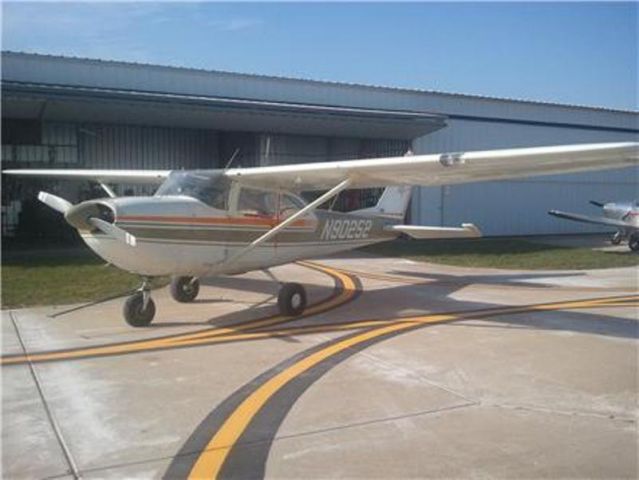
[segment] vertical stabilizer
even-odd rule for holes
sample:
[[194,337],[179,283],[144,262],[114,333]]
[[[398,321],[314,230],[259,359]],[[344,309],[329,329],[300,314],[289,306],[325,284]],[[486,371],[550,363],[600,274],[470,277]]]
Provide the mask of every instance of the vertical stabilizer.
[[409,204],[412,192],[412,186],[390,186],[385,188],[376,205],[373,207],[355,211],[350,213],[365,215],[385,216],[403,219]]

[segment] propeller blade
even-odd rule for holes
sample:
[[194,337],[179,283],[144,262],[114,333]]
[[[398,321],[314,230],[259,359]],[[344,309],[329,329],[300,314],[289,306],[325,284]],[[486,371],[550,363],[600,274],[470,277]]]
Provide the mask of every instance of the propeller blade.
[[112,236],[128,245],[132,246],[136,246],[136,237],[130,234],[124,230],[112,224],[98,218],[92,217],[88,219],[88,220],[92,225],[100,230],[105,233]]
[[590,200],[589,203],[595,206],[600,207],[604,207],[604,203],[598,202],[599,201]]
[[38,193],[38,199],[43,203],[55,210],[63,214],[65,214],[73,205],[65,199],[43,191]]

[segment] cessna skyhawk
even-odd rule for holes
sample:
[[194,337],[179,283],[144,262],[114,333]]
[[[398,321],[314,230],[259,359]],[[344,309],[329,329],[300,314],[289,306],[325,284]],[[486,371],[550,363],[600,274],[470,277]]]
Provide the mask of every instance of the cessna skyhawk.
[[[88,246],[108,262],[120,268],[140,275],[143,280],[140,290],[126,300],[123,317],[132,326],[146,326],[152,321],[155,311],[148,280],[151,276],[172,275],[171,294],[178,302],[189,302],[196,298],[199,288],[198,279],[203,276],[241,273],[393,239],[403,233],[418,238],[479,237],[478,228],[468,224],[455,228],[402,225],[413,185],[441,185],[623,167],[637,165],[639,158],[639,143],[609,143],[600,144],[542,147],[425,155],[219,170],[170,171],[166,170],[9,170],[7,174],[96,181],[101,185],[110,197],[73,204],[55,195],[40,191],[38,199],[64,215],[67,222],[77,229]],[[375,207],[343,213],[317,208],[347,188],[368,188],[387,186]],[[278,305],[282,314],[293,316],[301,314],[306,306],[306,291],[298,283],[285,283],[279,291]],[[108,183],[142,183],[161,184],[154,196],[116,198]],[[297,192],[326,191],[308,204]]]
[[639,251],[639,201],[613,203],[615,202],[603,203],[591,200],[590,203],[603,209],[603,216],[590,216],[553,210],[547,212],[551,215],[558,217],[575,221],[600,225],[604,225],[616,228],[617,232],[612,236],[611,241],[614,245],[620,244],[623,240],[628,239],[628,246],[633,251]]

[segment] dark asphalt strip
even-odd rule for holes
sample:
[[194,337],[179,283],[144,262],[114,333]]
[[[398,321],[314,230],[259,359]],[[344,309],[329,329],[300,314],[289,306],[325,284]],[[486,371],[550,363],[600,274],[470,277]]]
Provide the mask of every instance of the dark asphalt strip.
[[[267,402],[264,408],[260,410],[231,451],[219,478],[263,478],[267,457],[276,433],[287,414],[298,399],[311,385],[339,363],[373,344],[394,336],[394,333],[359,344],[327,359],[290,382]],[[195,462],[206,447],[212,436],[245,399],[264,383],[302,359],[339,341],[361,334],[360,331],[355,333],[322,343],[295,355],[263,373],[233,393],[214,409],[200,424],[178,452],[164,475],[166,479],[187,478]],[[415,328],[422,327],[416,324]]]

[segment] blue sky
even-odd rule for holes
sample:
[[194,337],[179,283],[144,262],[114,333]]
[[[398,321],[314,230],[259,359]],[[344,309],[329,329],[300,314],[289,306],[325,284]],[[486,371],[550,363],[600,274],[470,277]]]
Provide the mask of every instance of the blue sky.
[[632,109],[638,109],[637,3],[258,3],[21,3],[3,2],[2,49],[48,53],[360,83],[404,87]]

